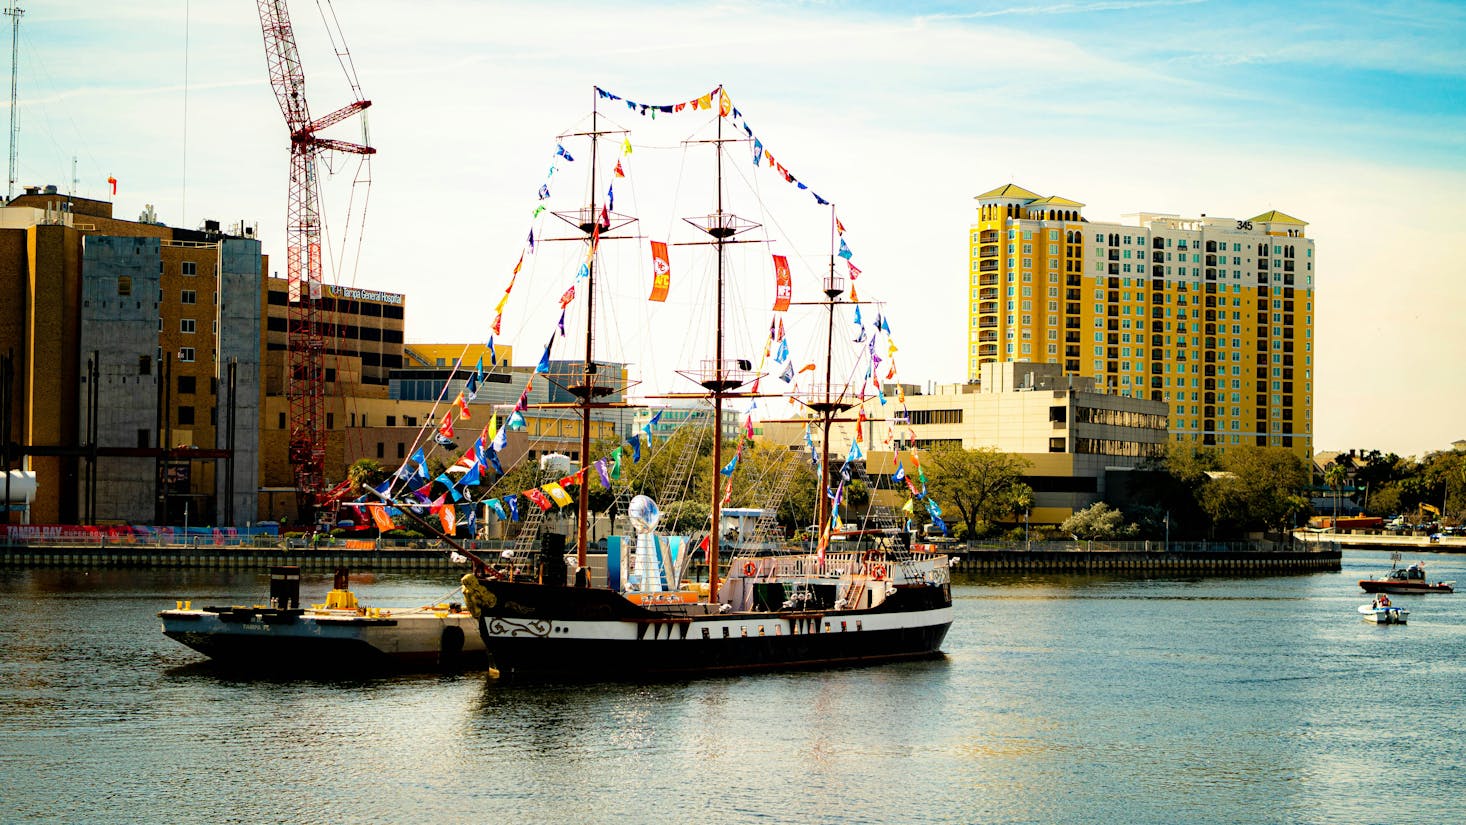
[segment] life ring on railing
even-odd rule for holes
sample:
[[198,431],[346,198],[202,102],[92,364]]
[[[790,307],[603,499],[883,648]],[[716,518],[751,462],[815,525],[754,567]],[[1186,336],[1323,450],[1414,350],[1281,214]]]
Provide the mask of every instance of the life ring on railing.
[[885,564],[874,564],[871,568],[871,575],[874,580],[878,581],[885,580],[887,573],[887,568]]
[[743,573],[745,577],[752,577],[756,574],[757,570],[755,563],[751,561],[746,561],[742,568]]

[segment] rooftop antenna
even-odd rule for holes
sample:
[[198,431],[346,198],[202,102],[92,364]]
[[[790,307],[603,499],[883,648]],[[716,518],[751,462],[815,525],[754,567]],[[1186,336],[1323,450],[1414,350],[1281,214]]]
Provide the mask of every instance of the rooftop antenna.
[[24,10],[11,1],[3,13],[12,17],[12,53],[11,70],[9,156],[8,183],[6,202],[13,200],[16,180],[16,172],[18,141],[18,122],[17,99],[18,77],[18,36],[20,24]]

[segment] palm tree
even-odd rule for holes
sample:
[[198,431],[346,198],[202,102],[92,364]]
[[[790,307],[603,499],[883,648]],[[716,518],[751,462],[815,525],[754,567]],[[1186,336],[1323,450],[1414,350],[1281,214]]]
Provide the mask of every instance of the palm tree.
[[1010,503],[1014,516],[1020,511],[1024,514],[1024,530],[1025,543],[1029,538],[1029,514],[1034,504],[1033,491],[1029,485],[1020,482],[1014,484],[1010,492]]
[[351,482],[353,492],[360,494],[366,487],[376,485],[385,475],[385,471],[381,464],[374,459],[368,458],[361,458],[351,464],[347,473],[347,479]]
[[1323,475],[1325,483],[1334,491],[1334,531],[1337,532],[1337,523],[1339,511],[1339,499],[1341,489],[1347,480],[1347,474],[1345,468],[1336,462],[1326,468]]

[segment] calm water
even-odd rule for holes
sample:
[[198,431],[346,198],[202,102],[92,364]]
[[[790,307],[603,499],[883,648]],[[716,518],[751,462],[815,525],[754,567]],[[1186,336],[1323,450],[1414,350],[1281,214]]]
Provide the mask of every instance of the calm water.
[[[1047,576],[962,581],[945,661],[830,672],[764,675],[650,685],[505,686],[480,673],[335,682],[258,681],[224,676],[160,633],[154,612],[186,596],[200,602],[254,601],[269,588],[263,576],[232,573],[0,571],[0,820],[79,822],[831,822],[1466,822],[1466,595],[1399,597],[1413,612],[1406,627],[1379,627],[1362,622],[1354,608],[1368,601],[1353,581],[1389,567],[1384,553],[1349,552],[1342,573],[1277,578],[1136,580]],[[354,587],[368,603],[385,606],[426,601],[449,590],[440,578],[382,576]],[[1466,581],[1466,558],[1421,554],[1432,577]],[[322,598],[330,578],[306,577],[305,598]]]

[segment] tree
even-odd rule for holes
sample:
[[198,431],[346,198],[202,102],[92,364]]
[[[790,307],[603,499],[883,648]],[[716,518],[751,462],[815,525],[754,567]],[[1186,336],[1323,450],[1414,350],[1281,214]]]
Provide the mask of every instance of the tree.
[[347,472],[347,478],[351,484],[353,493],[360,495],[366,488],[374,486],[381,482],[386,476],[386,471],[377,460],[369,458],[361,458],[351,464]]
[[955,446],[939,446],[927,452],[926,465],[931,471],[928,475],[928,492],[944,507],[956,511],[969,536],[979,535],[978,526],[995,521],[997,516],[1011,511],[1010,494],[1014,486],[1022,482],[1023,472],[1032,465],[1027,460],[990,448],[966,449]]
[[1334,500],[1334,516],[1336,524],[1339,513],[1339,498],[1341,490],[1347,480],[1347,471],[1342,465],[1335,461],[1326,468],[1323,475],[1325,484],[1333,490]]
[[1275,527],[1281,532],[1287,532],[1295,515],[1307,507],[1306,491],[1311,481],[1311,474],[1305,462],[1286,447],[1258,447],[1245,445],[1229,449],[1222,458],[1223,468],[1233,476],[1227,482],[1230,498],[1235,497],[1234,503],[1241,511],[1228,513],[1242,531],[1259,530]]
[[1454,450],[1431,453],[1422,461],[1424,478],[1430,489],[1430,496],[1424,501],[1431,504],[1440,503],[1442,517],[1460,519],[1466,512],[1466,452]]
[[1008,489],[1006,496],[1007,506],[1015,521],[1021,512],[1024,516],[1024,540],[1028,540],[1028,515],[1034,504],[1034,497],[1032,488],[1028,484],[1021,482],[1017,482]]
[[1094,540],[1127,539],[1136,537],[1140,531],[1136,524],[1127,524],[1122,512],[1102,502],[1096,503],[1073,514],[1061,524],[1060,529],[1080,540]]
[[1131,520],[1144,524],[1148,536],[1157,537],[1167,534],[1167,522],[1171,538],[1183,540],[1213,536],[1215,527],[1210,511],[1202,503],[1202,490],[1220,469],[1220,455],[1216,450],[1180,442],[1169,444],[1164,455],[1148,459],[1132,474],[1129,493],[1135,504],[1130,515]]

